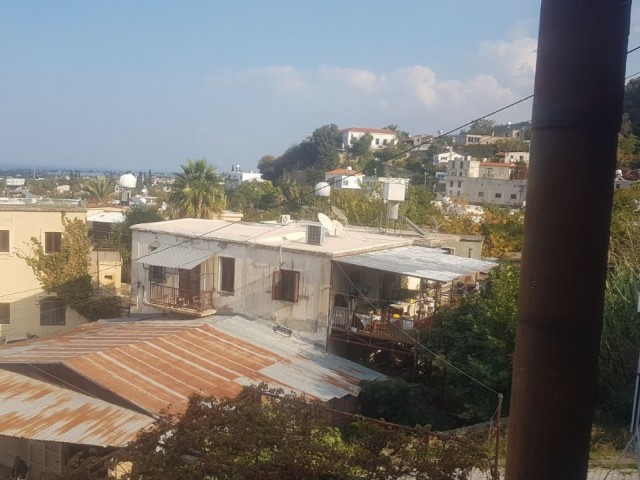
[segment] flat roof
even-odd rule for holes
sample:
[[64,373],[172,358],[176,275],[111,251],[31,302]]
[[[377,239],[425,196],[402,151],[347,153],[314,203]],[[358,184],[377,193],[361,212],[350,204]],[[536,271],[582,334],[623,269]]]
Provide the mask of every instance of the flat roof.
[[294,221],[287,224],[270,223],[231,222],[220,220],[196,219],[179,219],[175,220],[133,225],[131,229],[141,232],[164,233],[192,239],[202,239],[258,245],[266,247],[279,248],[289,251],[302,251],[332,257],[409,245],[443,239],[470,240],[469,236],[451,234],[427,233],[427,237],[420,237],[413,232],[403,231],[398,235],[388,234],[372,228],[347,226],[343,235],[338,237],[326,235],[324,245],[314,245],[306,243],[306,228],[308,224],[320,225],[313,222]]

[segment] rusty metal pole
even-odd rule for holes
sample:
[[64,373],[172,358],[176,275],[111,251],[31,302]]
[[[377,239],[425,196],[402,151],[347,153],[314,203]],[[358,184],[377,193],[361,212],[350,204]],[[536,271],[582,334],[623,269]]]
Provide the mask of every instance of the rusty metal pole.
[[603,299],[618,131],[621,120],[627,42],[631,0],[542,0],[532,122],[533,130],[525,223],[525,237],[520,284],[518,322],[514,363],[506,468],[506,480],[540,480],[545,479],[584,480],[587,474],[590,434],[595,393],[596,373],[603,312]]

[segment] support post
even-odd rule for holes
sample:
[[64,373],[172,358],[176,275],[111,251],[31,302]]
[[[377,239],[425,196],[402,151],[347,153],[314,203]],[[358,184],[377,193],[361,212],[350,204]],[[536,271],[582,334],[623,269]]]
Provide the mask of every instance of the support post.
[[514,359],[506,470],[506,480],[538,480],[542,479],[585,480],[587,473],[598,356],[603,313],[604,292],[617,140],[621,119],[630,7],[629,0],[542,0],[532,121],[533,130],[525,223],[525,236],[519,294],[518,324]]

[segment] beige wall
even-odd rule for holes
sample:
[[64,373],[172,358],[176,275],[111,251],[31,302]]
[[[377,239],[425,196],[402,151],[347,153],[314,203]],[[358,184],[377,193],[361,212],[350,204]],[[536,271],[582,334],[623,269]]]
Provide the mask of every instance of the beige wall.
[[[40,301],[47,296],[30,268],[25,261],[17,256],[15,252],[22,252],[26,254],[30,252],[30,239],[34,237],[44,242],[45,232],[63,232],[60,210],[44,211],[40,209],[17,209],[10,210],[6,208],[0,209],[0,230],[9,230],[10,253],[0,252],[0,303],[10,303],[10,324],[0,324],[0,337],[6,337],[10,340],[24,338],[27,334],[46,336],[85,323],[86,319],[70,309],[66,310],[66,325],[40,325]],[[66,212],[67,218],[86,220],[86,212]]]

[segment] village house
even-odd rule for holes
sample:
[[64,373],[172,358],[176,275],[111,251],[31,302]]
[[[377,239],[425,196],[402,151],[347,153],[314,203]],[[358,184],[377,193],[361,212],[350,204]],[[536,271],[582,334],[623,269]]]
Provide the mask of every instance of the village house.
[[331,189],[358,189],[362,188],[365,175],[361,173],[353,171],[352,167],[349,166],[345,168],[339,168],[326,172],[325,173],[325,181],[329,184]]
[[397,140],[396,134],[393,130],[385,129],[352,127],[352,128],[337,130],[342,136],[342,150],[346,149],[366,134],[370,134],[372,136],[371,149],[375,150],[396,144]]
[[477,204],[486,203],[511,207],[521,207],[526,199],[527,178],[518,178],[516,165],[510,163],[490,162],[482,162],[468,158],[448,162],[446,173],[442,181],[447,195],[452,198],[462,200],[468,203]]
[[0,341],[4,342],[26,338],[30,336],[47,336],[87,322],[87,320],[65,304],[53,294],[45,292],[30,266],[18,254],[30,254],[30,243],[32,238],[38,239],[42,244],[46,253],[53,253],[59,251],[63,232],[62,215],[69,219],[86,220],[86,209],[80,206],[79,201],[69,200],[49,199],[1,198],[0,203],[0,271],[4,273],[0,277]]
[[[132,299],[139,312],[161,312],[180,313],[195,317],[213,314],[239,314],[264,319],[312,340],[325,343],[332,332],[332,326],[339,325],[350,331],[354,312],[381,310],[381,327],[396,328],[399,323],[388,316],[399,312],[404,316],[403,333],[428,320],[439,306],[448,302],[456,295],[476,288],[480,274],[488,271],[495,264],[481,261],[482,237],[473,236],[400,232],[393,234],[372,229],[351,227],[347,229],[325,217],[324,225],[309,223],[234,223],[217,220],[187,219],[134,225],[132,251]],[[357,331],[368,326],[356,323]]]
[[16,455],[27,461],[32,479],[44,471],[61,474],[75,453],[98,447],[111,449],[122,448],[135,439],[139,431],[150,426],[164,409],[179,413],[185,410],[190,395],[195,393],[230,399],[241,394],[246,386],[262,383],[320,401],[335,411],[354,412],[360,381],[382,379],[386,376],[327,352],[323,348],[259,322],[236,316],[216,316],[197,320],[160,319],[135,321],[128,319],[94,322],[53,337],[34,339],[0,348],[0,391],[4,392],[0,406],[0,465],[10,466]]

